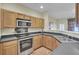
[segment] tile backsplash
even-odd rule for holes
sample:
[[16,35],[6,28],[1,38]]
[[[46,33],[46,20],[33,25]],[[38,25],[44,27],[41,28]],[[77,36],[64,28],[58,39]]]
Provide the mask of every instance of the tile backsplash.
[[[16,33],[14,28],[3,28],[5,29],[0,29],[0,35],[3,35],[14,34]],[[29,27],[28,32],[33,32],[42,31],[42,29],[40,28],[30,28]]]
[[1,35],[5,35],[12,34],[16,33],[14,28],[3,28],[5,29],[0,29],[1,33]]

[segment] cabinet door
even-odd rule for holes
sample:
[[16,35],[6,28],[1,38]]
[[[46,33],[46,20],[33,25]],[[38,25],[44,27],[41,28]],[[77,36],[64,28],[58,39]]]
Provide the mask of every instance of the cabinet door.
[[43,46],[51,50],[53,50],[59,46],[59,42],[53,37],[43,35]]
[[31,23],[32,21],[31,27],[36,27],[36,18],[35,17],[31,17]]
[[44,20],[43,19],[39,19],[39,27],[42,28],[44,27]]
[[44,19],[41,19],[41,27],[44,28]]
[[36,23],[35,27],[40,28],[40,22],[39,18],[36,18],[35,22],[36,21],[35,25]]
[[76,6],[76,15],[78,27],[79,27],[79,3],[77,3]]
[[2,43],[0,43],[0,55],[2,55]]
[[24,19],[25,15],[23,14],[17,13],[17,18]]
[[3,11],[0,7],[0,29],[3,28]]
[[44,36],[44,40],[43,43],[44,41],[44,46],[49,49],[52,50],[55,48],[55,39],[49,36]]
[[18,46],[16,45],[18,45],[17,40],[13,40],[15,41],[4,42],[3,45],[3,54],[6,55],[17,55],[18,51],[16,50],[18,50]]
[[43,25],[43,20],[40,18],[36,18],[36,27],[41,28],[43,28],[44,24]]
[[28,20],[32,19],[31,18],[30,16],[26,15],[25,14],[25,19]]
[[0,29],[1,27],[1,19],[2,21],[1,17],[2,19],[1,11],[1,7],[0,10]]
[[36,35],[38,36],[34,36],[33,39],[33,50],[34,50],[42,46],[42,36],[40,35]]
[[55,48],[59,47],[60,46],[60,42],[56,40],[56,43]]
[[16,27],[16,13],[10,11],[4,10],[3,11],[3,23],[4,27]]
[[17,46],[16,45],[12,45],[10,46],[4,47],[3,51],[4,50],[3,52],[5,52],[2,54],[7,55],[17,55]]

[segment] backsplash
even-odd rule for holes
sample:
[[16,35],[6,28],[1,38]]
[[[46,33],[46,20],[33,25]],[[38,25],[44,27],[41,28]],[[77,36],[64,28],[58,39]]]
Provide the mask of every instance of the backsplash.
[[1,31],[1,35],[5,35],[12,34],[16,33],[14,28],[5,28],[1,30],[0,28]]
[[42,31],[42,28],[30,28],[29,27],[28,32],[35,32]]
[[[14,34],[16,33],[14,28],[3,28],[5,29],[0,29],[0,35],[3,35]],[[40,28],[30,28],[29,27],[28,32],[35,32],[42,31],[42,29]]]

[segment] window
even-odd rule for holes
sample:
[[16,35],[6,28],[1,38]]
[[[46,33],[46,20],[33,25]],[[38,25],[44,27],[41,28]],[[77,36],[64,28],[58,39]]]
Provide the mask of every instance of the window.
[[64,24],[59,24],[59,29],[60,31],[64,31]]
[[49,29],[52,30],[56,30],[57,27],[55,23],[51,22],[49,22]]

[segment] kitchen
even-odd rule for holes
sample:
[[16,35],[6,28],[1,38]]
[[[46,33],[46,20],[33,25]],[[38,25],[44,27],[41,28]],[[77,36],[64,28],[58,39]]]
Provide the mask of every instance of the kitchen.
[[79,4],[77,3],[35,3],[37,4],[33,3],[21,3],[23,4],[19,3],[1,3],[0,6],[0,19],[1,17],[0,22],[0,55],[79,55]]

